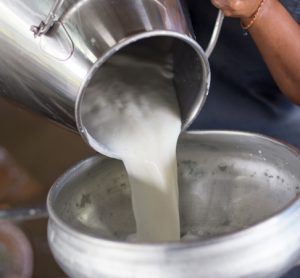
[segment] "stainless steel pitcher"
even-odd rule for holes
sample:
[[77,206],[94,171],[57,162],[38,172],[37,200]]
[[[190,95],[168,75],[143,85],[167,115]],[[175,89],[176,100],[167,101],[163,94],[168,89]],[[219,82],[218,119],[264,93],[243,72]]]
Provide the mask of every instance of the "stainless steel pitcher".
[[[138,46],[151,55],[159,57],[171,53],[173,61],[174,82],[182,116],[182,129],[186,128],[196,116],[203,104],[207,95],[210,82],[210,72],[207,56],[195,40],[189,18],[182,3],[178,0],[25,0],[0,0],[0,95],[4,96],[48,117],[75,131],[79,131],[85,140],[99,151],[107,155],[113,156],[98,142],[96,147],[86,127],[82,124],[81,105],[85,95],[91,86],[95,86],[98,69],[121,49]],[[211,52],[215,44],[221,26],[222,18],[220,13],[207,53]],[[135,51],[128,51],[129,55],[135,55]],[[101,84],[96,84],[99,88],[101,93]]]

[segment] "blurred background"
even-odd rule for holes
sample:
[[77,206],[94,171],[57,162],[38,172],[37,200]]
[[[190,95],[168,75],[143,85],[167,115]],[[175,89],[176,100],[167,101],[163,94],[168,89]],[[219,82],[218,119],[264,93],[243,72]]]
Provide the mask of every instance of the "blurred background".
[[[44,118],[19,108],[0,98],[0,210],[16,209],[17,208],[43,206],[45,203],[48,190],[56,179],[70,167],[82,159],[95,154],[83,141],[79,135],[70,132],[56,125]],[[46,232],[47,226],[47,219],[43,219],[24,221],[18,221],[12,222],[24,232],[32,247],[34,264],[33,277],[53,278],[65,276],[54,262],[47,244]],[[8,232],[3,230],[10,225],[3,225],[4,221],[0,227],[0,260],[4,262],[5,254],[4,249],[7,253],[18,253],[18,246],[12,246],[9,242],[13,241],[7,237]],[[22,258],[17,258],[15,262],[11,262],[11,265],[21,263]],[[0,263],[0,278],[1,277],[1,261]],[[3,264],[2,271],[5,271]]]

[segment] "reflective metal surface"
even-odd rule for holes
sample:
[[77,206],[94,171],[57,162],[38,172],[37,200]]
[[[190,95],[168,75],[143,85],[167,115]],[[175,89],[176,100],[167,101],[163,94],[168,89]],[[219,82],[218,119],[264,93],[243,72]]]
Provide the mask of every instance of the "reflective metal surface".
[[207,57],[210,57],[215,47],[219,37],[221,31],[224,18],[224,15],[222,11],[220,10],[218,13],[217,20],[216,20],[212,35],[208,45],[205,52]]
[[135,232],[135,224],[131,205],[129,185],[125,169],[120,161],[101,157],[93,157],[78,164],[58,180],[52,188],[48,197],[48,209],[50,217],[48,228],[48,238],[53,254],[60,265],[70,277],[110,277],[146,278],[150,277],[179,278],[201,278],[266,277],[279,277],[295,264],[300,254],[300,201],[299,197],[300,187],[300,156],[297,151],[269,138],[253,134],[234,132],[210,132],[185,133],[179,141],[178,152],[181,222],[182,234],[186,240],[177,243],[163,244],[131,243],[126,241],[127,237]]
[[[93,82],[97,69],[121,48],[133,46],[138,43],[146,49],[151,45],[151,55],[158,56],[168,54],[173,55],[174,73],[174,80],[181,109],[183,124],[183,129],[190,124],[201,108],[205,100],[210,81],[210,71],[206,55],[200,46],[195,42],[189,18],[184,8],[179,0],[144,0],[140,1],[132,0],[66,0],[62,1],[52,0],[13,0],[0,0],[0,95],[4,96],[46,116],[73,130],[79,130],[84,139],[91,143],[87,130],[81,123],[80,109],[83,96]],[[100,142],[97,150],[112,156]],[[101,84],[99,84],[99,95],[101,95]],[[33,30],[38,36],[34,36]]]
[[41,207],[22,208],[14,209],[1,209],[0,212],[0,220],[7,219],[7,220],[16,221],[22,221],[33,220],[37,219],[46,218],[48,215],[46,208],[43,206],[39,206]]
[[31,278],[33,273],[33,254],[31,246],[28,240],[23,232],[17,226],[10,222],[6,221],[0,220],[0,277],[5,278]]

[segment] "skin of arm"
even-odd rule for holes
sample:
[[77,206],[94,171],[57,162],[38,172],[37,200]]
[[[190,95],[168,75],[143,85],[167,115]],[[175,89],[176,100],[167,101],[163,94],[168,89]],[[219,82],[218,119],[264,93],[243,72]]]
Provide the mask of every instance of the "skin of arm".
[[[253,24],[248,30],[255,42],[263,58],[280,90],[293,102],[300,105],[300,26],[292,17],[281,3],[277,0],[265,0]],[[223,11],[226,17],[227,16],[240,18],[243,25],[245,26],[251,22],[252,16],[256,11],[262,0],[211,0],[212,4]]]

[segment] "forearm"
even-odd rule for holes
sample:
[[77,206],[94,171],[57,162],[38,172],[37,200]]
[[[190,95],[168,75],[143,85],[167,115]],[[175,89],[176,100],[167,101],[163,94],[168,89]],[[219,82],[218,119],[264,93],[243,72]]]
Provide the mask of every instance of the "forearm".
[[[290,15],[278,0],[266,0],[264,5],[254,23],[249,30],[249,31],[257,46],[275,81],[283,93],[294,102],[300,105],[300,26]],[[242,21],[245,25],[249,19],[242,19]]]
[[248,26],[253,19],[253,15],[258,11],[257,16],[249,29],[249,31],[257,46],[275,81],[283,93],[293,101],[300,105],[300,26],[282,5],[278,0],[265,0],[262,6],[260,7],[261,0],[210,0],[215,6],[223,11],[226,16],[235,17],[240,18],[244,26]]

